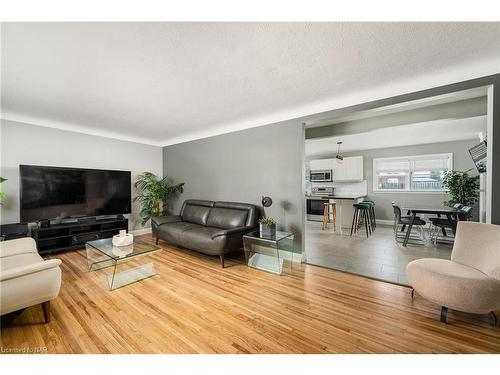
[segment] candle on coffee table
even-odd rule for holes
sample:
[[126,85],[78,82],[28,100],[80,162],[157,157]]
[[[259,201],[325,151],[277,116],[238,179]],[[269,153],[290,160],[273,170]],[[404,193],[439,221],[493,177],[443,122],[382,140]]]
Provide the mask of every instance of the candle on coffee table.
[[126,235],[126,230],[120,230],[119,232],[119,236],[121,237],[125,237]]

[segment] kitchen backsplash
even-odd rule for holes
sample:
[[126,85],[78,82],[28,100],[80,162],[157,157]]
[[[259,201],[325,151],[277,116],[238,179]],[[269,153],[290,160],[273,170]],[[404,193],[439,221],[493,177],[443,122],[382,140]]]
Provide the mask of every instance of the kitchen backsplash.
[[312,183],[312,187],[329,187],[333,186],[335,189],[335,195],[367,195],[367,182],[368,181],[364,180],[359,182],[316,182]]

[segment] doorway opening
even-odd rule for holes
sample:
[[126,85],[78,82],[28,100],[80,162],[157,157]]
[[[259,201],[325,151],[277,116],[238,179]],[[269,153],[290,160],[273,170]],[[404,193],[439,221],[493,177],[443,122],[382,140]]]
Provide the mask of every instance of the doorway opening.
[[[407,285],[406,266],[412,260],[431,257],[449,259],[453,245],[456,222],[462,220],[489,222],[491,215],[488,163],[492,150],[487,151],[487,138],[492,126],[488,87],[479,87],[427,98],[345,113],[305,124],[305,169],[304,183],[306,212],[305,231],[305,251],[307,263],[400,284]],[[459,202],[453,194],[454,173],[463,179],[471,179],[477,186],[472,195]],[[414,213],[416,217],[410,226],[408,220]]]

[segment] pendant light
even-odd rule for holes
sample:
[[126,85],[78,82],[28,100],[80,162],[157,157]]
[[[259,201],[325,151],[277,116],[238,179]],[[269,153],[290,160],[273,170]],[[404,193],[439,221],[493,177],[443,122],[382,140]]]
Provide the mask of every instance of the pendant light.
[[341,141],[337,142],[338,147],[336,157],[335,156],[337,164],[342,164],[343,162],[343,156],[340,155],[340,147],[342,143]]

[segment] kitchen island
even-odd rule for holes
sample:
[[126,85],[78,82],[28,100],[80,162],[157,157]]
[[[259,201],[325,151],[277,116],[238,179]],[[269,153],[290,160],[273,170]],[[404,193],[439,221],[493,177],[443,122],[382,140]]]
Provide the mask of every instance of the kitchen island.
[[[329,203],[336,203],[337,220],[336,221],[337,225],[336,230],[338,234],[344,234],[343,229],[348,229],[349,231],[352,224],[352,220],[354,211],[352,204],[362,202],[366,198],[366,194],[362,195],[363,194],[348,195],[350,194],[338,194],[340,195],[333,194],[335,195],[315,196],[306,196],[307,199],[317,199],[327,201],[327,199]],[[313,219],[308,214],[308,220],[321,221],[323,217],[318,217],[318,219]],[[333,230],[330,223],[327,230]],[[331,216],[330,221],[333,221]]]

